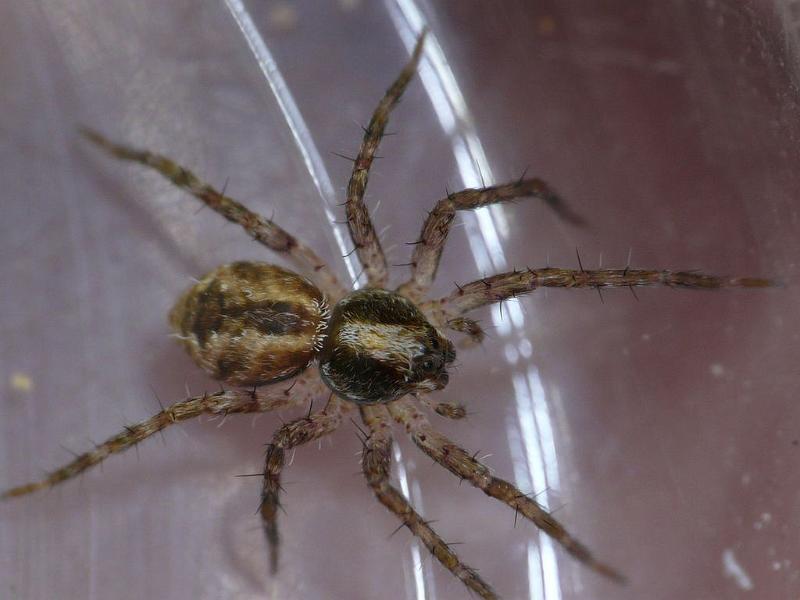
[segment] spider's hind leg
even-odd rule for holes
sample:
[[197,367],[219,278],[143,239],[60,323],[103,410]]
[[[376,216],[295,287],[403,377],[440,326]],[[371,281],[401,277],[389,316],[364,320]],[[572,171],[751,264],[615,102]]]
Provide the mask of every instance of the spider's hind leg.
[[267,448],[260,505],[259,510],[262,519],[262,523],[269,550],[270,571],[274,574],[277,570],[279,561],[279,536],[277,522],[277,512],[280,507],[281,475],[284,465],[286,451],[322,437],[332,432],[339,426],[343,412],[349,408],[335,396],[332,396],[323,410],[292,421],[284,425],[276,431],[271,442]]
[[462,480],[466,480],[489,496],[501,501],[532,522],[542,531],[550,536],[575,558],[594,571],[622,584],[626,580],[618,571],[596,559],[589,550],[567,531],[564,526],[532,499],[507,481],[492,476],[488,468],[456,444],[434,429],[423,414],[405,398],[389,404],[389,409],[394,419],[405,426],[413,441],[423,452]]
[[364,406],[360,407],[362,419],[369,429],[370,435],[365,439],[362,457],[362,469],[366,479],[380,503],[397,516],[401,521],[428,549],[436,559],[482,599],[494,600],[498,598],[489,585],[478,575],[476,571],[463,563],[447,544],[414,509],[398,490],[389,483],[392,441],[390,419],[384,406]]
[[100,464],[111,455],[120,453],[138,444],[151,436],[176,423],[188,420],[203,414],[223,415],[241,413],[258,413],[290,407],[306,397],[300,392],[305,386],[305,382],[299,387],[295,387],[295,395],[278,394],[238,390],[221,391],[215,394],[193,397],[176,403],[162,410],[147,420],[125,427],[122,432],[95,446],[92,450],[76,456],[73,461],[49,473],[44,479],[7,490],[0,494],[0,499],[8,499],[51,488],[58,484],[73,478],[94,466]]
[[337,297],[344,295],[343,290],[327,264],[310,248],[272,221],[252,211],[237,201],[225,195],[201,180],[191,171],[162,155],[116,143],[89,128],[83,128],[79,131],[88,140],[118,159],[134,162],[152,168],[178,187],[193,195],[207,206],[230,221],[239,225],[258,242],[274,251],[288,254],[300,267],[307,269],[324,291]]

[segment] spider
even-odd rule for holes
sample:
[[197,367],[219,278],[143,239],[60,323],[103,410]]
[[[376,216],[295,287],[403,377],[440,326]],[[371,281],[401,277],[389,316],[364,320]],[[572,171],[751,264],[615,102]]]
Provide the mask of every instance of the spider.
[[3,500],[24,495],[62,483],[175,423],[205,414],[220,415],[267,412],[327,399],[323,408],[280,426],[268,446],[262,476],[260,514],[273,574],[278,568],[280,543],[278,520],[286,451],[335,432],[350,412],[357,410],[363,423],[361,466],[367,482],[378,500],[456,577],[483,599],[499,598],[476,570],[467,565],[390,482],[392,420],[402,426],[419,449],[457,477],[503,503],[534,524],[589,569],[620,583],[625,581],[621,573],[596,557],[530,496],[495,475],[473,455],[433,428],[420,404],[449,419],[466,417],[464,405],[437,401],[428,395],[444,388],[457,351],[444,332],[453,331],[479,343],[485,335],[478,322],[467,316],[471,311],[546,287],[600,289],[657,285],[683,288],[766,287],[773,283],[761,278],[726,278],[694,272],[633,269],[531,268],[498,274],[460,286],[446,297],[426,299],[455,213],[528,196],[539,199],[564,220],[578,226],[582,221],[542,179],[525,177],[505,184],[451,193],[437,203],[428,216],[413,250],[410,278],[394,290],[388,289],[388,266],[364,201],[370,168],[390,115],[417,69],[426,36],[421,33],[410,59],[378,104],[367,127],[350,177],[345,205],[348,228],[369,285],[356,291],[346,289],[312,250],[283,228],[201,181],[193,173],[161,155],[118,144],[89,129],[81,131],[86,138],[115,157],[150,167],[244,230],[263,245],[292,259],[309,277],[263,262],[237,262],[220,266],[201,278],[179,298],[169,316],[171,326],[197,365],[230,388],[189,398],[164,408],[148,420],[132,425],[38,481],[4,491]]

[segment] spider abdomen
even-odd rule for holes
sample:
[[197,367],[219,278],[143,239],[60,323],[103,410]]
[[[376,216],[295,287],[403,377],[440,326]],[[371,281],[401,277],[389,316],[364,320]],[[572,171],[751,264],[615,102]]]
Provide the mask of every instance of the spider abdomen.
[[307,367],[322,343],[329,313],[326,298],[320,290],[305,278],[277,266],[254,262],[236,262],[218,267],[203,277],[180,297],[168,316],[170,323],[197,364],[212,376],[228,384],[240,386],[258,386],[293,376]]

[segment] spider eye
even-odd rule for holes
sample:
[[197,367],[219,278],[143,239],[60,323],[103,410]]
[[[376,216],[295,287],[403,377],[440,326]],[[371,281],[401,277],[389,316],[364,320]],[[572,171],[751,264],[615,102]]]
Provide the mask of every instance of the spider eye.
[[431,341],[431,348],[436,351],[440,350],[441,345],[438,338],[437,337],[433,337]]
[[435,374],[439,369],[441,362],[432,357],[428,357],[421,361],[419,364],[422,371],[425,375]]

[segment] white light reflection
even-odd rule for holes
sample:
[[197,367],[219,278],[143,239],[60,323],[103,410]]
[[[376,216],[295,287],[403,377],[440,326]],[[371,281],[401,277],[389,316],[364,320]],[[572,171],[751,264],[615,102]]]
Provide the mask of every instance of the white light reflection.
[[[531,406],[527,407],[527,412],[532,410],[541,451],[542,460],[546,473],[547,488],[556,489],[560,488],[560,480],[556,450],[551,418],[545,398],[545,393],[538,370],[535,366],[530,365],[528,369],[528,382],[530,393]],[[518,400],[518,409],[520,404]]]
[[[495,179],[467,108],[465,100],[442,48],[434,32],[429,32],[424,49],[424,58],[420,66],[420,77],[444,132],[450,139],[453,153],[464,187],[480,187],[493,184]],[[462,216],[466,226],[469,242],[479,270],[484,273],[506,269],[507,265],[495,222],[500,222],[501,229],[507,229],[503,211],[497,207],[484,207]],[[410,53],[420,31],[428,25],[423,14],[413,0],[386,0],[390,15],[403,43]],[[477,219],[477,231],[473,225]]]
[[544,583],[542,577],[542,561],[538,546],[529,542],[527,548],[529,587],[529,595],[531,599],[539,600],[544,598]]
[[528,467],[530,488],[522,491],[537,494],[537,501],[546,509],[550,509],[546,491],[548,487],[546,472],[543,454],[539,443],[540,437],[538,433],[531,388],[526,377],[522,374],[516,372],[512,377],[516,401],[517,416],[525,458]]
[[[546,509],[549,505],[548,488],[558,488],[560,482],[552,424],[539,371],[527,360],[532,354],[532,347],[524,332],[525,317],[517,302],[507,302],[492,307],[491,315],[498,337],[512,337],[516,332],[518,340],[508,340],[506,355],[516,363],[522,355],[518,372],[511,376],[516,398],[516,420],[508,428],[517,485],[524,490],[538,492],[537,499]],[[431,31],[425,46],[420,76],[444,132],[449,138],[464,187],[476,187],[493,184],[495,179],[453,72],[435,35]],[[505,236],[508,230],[502,209],[493,206],[462,215],[469,242],[478,270],[485,274],[508,269],[498,230]],[[538,547],[532,542],[528,543],[529,594],[531,599],[561,600],[561,591],[556,556],[552,540],[540,534]],[[410,53],[418,34],[428,24],[414,0],[386,0],[390,14],[401,38]],[[518,351],[510,350],[516,343]]]
[[540,540],[539,544],[540,554],[540,563],[542,571],[542,578],[544,590],[544,598],[547,600],[561,600],[562,596],[558,572],[557,560],[553,540],[548,536],[540,534]]
[[241,0],[224,0],[226,6],[237,24],[270,88],[288,126],[308,172],[322,200],[325,214],[329,221],[337,244],[344,259],[348,273],[356,288],[361,286],[361,278],[356,282],[356,274],[361,272],[358,260],[348,248],[342,226],[335,224],[336,218],[331,208],[338,201],[332,183],[315,143],[295,102],[292,95],[265,42]]
[[[512,378],[516,401],[517,422],[521,435],[508,436],[515,467],[515,479],[518,487],[535,494],[537,502],[546,510],[550,510],[549,489],[558,489],[560,481],[552,425],[540,376],[535,366],[530,365],[526,373],[515,373]],[[528,542],[528,554],[529,586],[531,597],[546,600],[560,600],[561,592],[557,563],[553,542],[548,536],[540,533],[538,549],[534,552],[535,544]]]
[[[396,473],[402,494],[409,500],[413,500],[417,507],[418,512],[422,513],[421,500],[418,486],[414,486],[417,498],[412,498],[410,491],[409,478],[399,445],[395,443],[393,447],[394,458],[397,465]],[[419,545],[415,539],[411,546],[412,562],[412,571],[411,576],[413,580],[417,600],[426,600],[426,596],[425,579],[423,571],[423,563]]]

